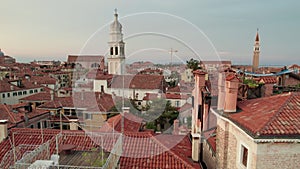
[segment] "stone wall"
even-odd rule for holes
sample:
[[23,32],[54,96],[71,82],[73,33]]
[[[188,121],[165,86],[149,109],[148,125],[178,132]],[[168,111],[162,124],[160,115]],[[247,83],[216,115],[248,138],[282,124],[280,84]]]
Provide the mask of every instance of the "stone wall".
[[205,163],[208,169],[216,169],[216,155],[210,147],[208,143],[209,142],[204,141],[203,146],[203,160]]
[[[300,143],[256,143],[255,140],[248,135],[236,126],[222,119],[218,119],[217,134],[217,145],[216,150],[217,164],[217,168],[228,169],[269,169],[278,168],[283,169],[296,168],[300,168]],[[242,164],[242,146],[248,149],[248,154],[247,167]]]

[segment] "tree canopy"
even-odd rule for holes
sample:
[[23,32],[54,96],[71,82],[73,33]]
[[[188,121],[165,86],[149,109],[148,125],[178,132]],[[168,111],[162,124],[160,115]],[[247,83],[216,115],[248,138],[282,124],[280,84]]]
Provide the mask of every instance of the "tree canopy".
[[187,68],[194,70],[192,71],[199,69],[200,68],[199,65],[200,62],[198,60],[194,60],[192,57],[189,61],[186,61],[187,65]]

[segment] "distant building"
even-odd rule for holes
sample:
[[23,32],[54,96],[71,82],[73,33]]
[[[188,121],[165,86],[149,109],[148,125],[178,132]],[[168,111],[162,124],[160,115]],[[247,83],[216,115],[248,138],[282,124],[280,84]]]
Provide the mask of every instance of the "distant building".
[[15,104],[19,103],[19,99],[29,96],[42,91],[44,87],[37,84],[37,83],[31,81],[25,80],[27,79],[21,80],[23,79],[18,79],[16,80],[0,80],[0,103],[3,104]]
[[0,64],[11,64],[16,63],[16,59],[10,56],[6,56],[4,53],[4,52],[1,51],[1,48],[0,51]]
[[200,67],[201,67],[206,70],[208,74],[215,72],[219,72],[218,71],[226,69],[231,68],[232,63],[230,62],[232,61],[200,61]]
[[69,55],[67,61],[67,63],[76,65],[74,66],[76,67],[81,68],[92,69],[99,69],[104,70],[105,66],[104,61],[104,56],[98,55]]

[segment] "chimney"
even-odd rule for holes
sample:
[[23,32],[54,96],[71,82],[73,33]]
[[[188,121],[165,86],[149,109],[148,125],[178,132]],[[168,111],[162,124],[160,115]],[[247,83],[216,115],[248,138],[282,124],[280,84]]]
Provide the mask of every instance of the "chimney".
[[206,72],[202,72],[204,71],[198,69],[198,70],[193,71],[195,83],[195,87],[193,91],[194,101],[193,105],[194,105],[193,109],[192,122],[192,160],[196,162],[200,161],[199,160],[200,148],[200,141],[201,137],[200,132],[200,121],[198,115],[198,108],[202,103],[202,89],[206,86],[205,84]]
[[131,112],[130,111],[130,107],[122,107],[123,114]]
[[8,121],[9,120],[0,120],[0,142],[7,138],[8,134],[8,128],[7,130],[8,124],[7,125]]
[[179,133],[179,121],[177,118],[175,121],[174,119],[173,130],[173,135],[178,135]]
[[54,99],[54,91],[52,90],[50,90],[51,101],[55,100]]
[[70,130],[78,130],[78,119],[69,119]]
[[239,80],[235,75],[231,74],[230,74],[226,77],[225,88],[225,97],[224,112],[236,112],[237,98],[238,92]]
[[11,84],[10,88],[13,92],[14,90],[14,86],[12,85]]
[[198,69],[198,70],[193,71],[193,73],[195,77],[195,82],[201,90],[202,87],[205,87],[205,80],[206,72],[203,71]]
[[225,73],[226,72],[223,71],[219,72],[218,79],[218,99],[217,110],[223,110],[224,108],[225,92]]

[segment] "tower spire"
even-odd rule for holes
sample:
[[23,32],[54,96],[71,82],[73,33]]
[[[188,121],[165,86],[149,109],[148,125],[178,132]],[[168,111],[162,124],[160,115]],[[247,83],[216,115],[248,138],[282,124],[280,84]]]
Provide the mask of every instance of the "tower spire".
[[119,19],[118,18],[117,8],[115,8],[114,10],[115,14],[114,12],[115,20]]
[[257,27],[257,31],[255,41],[258,42],[259,40],[259,34],[258,33],[259,29]]

